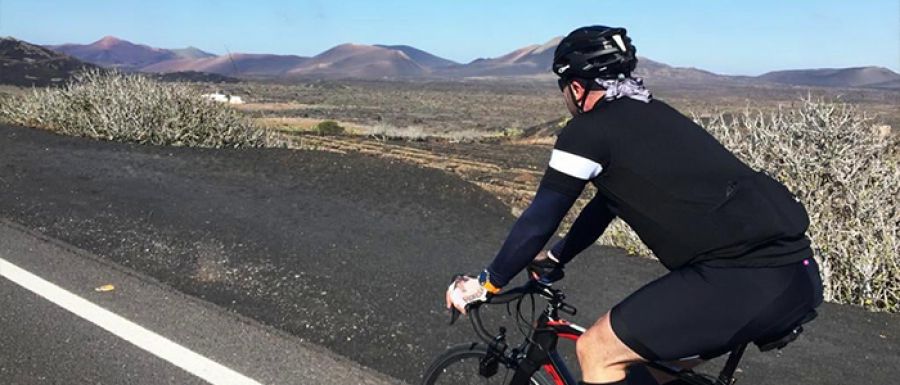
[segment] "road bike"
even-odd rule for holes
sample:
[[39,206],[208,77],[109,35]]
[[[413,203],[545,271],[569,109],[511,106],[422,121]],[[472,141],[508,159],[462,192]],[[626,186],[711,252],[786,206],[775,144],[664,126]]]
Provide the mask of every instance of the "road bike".
[[[438,356],[428,368],[422,380],[421,385],[461,384],[562,385],[576,385],[577,381],[566,365],[562,356],[557,350],[557,344],[560,339],[576,342],[586,329],[559,317],[561,312],[574,317],[577,311],[575,307],[565,302],[564,292],[538,280],[529,279],[524,285],[490,297],[485,301],[471,304],[466,308],[474,330],[481,341],[455,346]],[[748,344],[744,343],[733,348],[717,377],[684,368],[671,362],[648,362],[643,364],[693,385],[733,385],[735,381],[734,374]],[[526,327],[529,331],[523,342],[510,346],[507,342],[507,329],[500,326],[498,334],[492,334],[485,328],[480,311],[481,306],[505,304],[511,309],[513,302],[515,307],[515,320],[519,328]],[[752,342],[763,352],[782,348],[796,339],[803,330],[802,325],[816,317],[816,311],[811,311],[788,330]],[[535,318],[535,296],[547,302],[544,310]],[[531,298],[531,319],[526,319],[522,304],[525,298]],[[457,318],[459,313],[454,311],[451,317],[451,325]]]

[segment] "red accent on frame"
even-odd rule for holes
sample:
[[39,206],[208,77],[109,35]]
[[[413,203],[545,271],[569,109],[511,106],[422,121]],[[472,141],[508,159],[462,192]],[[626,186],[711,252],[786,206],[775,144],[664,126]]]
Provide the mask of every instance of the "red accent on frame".
[[560,337],[574,341],[577,341],[581,334],[580,332],[571,327],[571,322],[564,320],[549,320],[546,325],[554,327],[557,329],[557,333]]
[[545,364],[544,366],[543,364],[543,369],[550,374],[553,378],[554,383],[557,385],[565,385],[565,384],[560,376],[555,369],[551,364]]

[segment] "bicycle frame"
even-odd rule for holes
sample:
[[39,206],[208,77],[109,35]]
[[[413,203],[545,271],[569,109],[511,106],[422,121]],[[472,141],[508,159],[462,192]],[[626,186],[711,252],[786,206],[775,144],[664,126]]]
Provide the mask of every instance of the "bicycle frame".
[[[570,340],[576,342],[585,331],[583,327],[562,319],[555,320],[547,318],[542,322],[539,318],[538,325],[532,335],[532,340],[541,346],[532,346],[526,354],[526,361],[530,358],[536,358],[540,359],[543,354],[536,354],[531,351],[546,351],[543,368],[552,378],[556,385],[576,385],[577,381],[556,349],[556,344],[559,338]],[[693,371],[659,362],[647,362],[645,365],[680,379],[690,384],[700,385],[721,384],[730,385],[734,383],[733,374],[746,347],[745,343],[732,351],[725,366],[719,376],[716,382],[712,382],[708,379],[699,376]],[[530,367],[520,367],[510,384],[526,384],[533,373]],[[549,340],[544,334],[551,334],[555,337]],[[552,342],[552,344],[540,344],[543,342]]]
[[[553,378],[556,385],[567,385],[576,384],[578,383],[554,347],[549,356],[550,362],[544,365],[544,370],[548,372]],[[556,320],[548,320],[545,325],[552,329],[557,336],[566,339],[576,342],[586,330],[586,329],[578,325],[562,319]]]
[[[559,317],[559,311],[574,315],[577,310],[564,302],[565,297],[562,292],[545,284],[534,281],[530,281],[521,287],[510,291],[485,302],[489,304],[508,303],[529,294],[538,294],[547,299],[548,305],[535,322],[524,356],[519,363],[509,385],[527,385],[535,372],[542,368],[551,376],[556,385],[577,385],[577,381],[556,349],[559,338],[576,342],[587,329]],[[645,365],[694,385],[732,385],[735,381],[733,375],[747,345],[743,343],[731,351],[725,365],[717,378],[713,379],[676,365],[660,362],[646,362]],[[500,334],[492,337],[484,327],[479,315],[478,306],[470,307],[473,326],[480,338],[487,342],[489,347],[502,354],[507,348],[505,341],[505,329],[501,328]]]

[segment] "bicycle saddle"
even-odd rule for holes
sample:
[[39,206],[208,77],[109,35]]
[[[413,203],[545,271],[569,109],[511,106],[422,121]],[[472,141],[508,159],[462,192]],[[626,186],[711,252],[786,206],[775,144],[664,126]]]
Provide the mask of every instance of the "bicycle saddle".
[[811,321],[817,317],[817,312],[812,310],[800,319],[795,325],[787,331],[772,334],[754,341],[761,352],[764,352],[776,349],[781,349],[790,343],[797,339],[797,338],[803,330],[802,325]]

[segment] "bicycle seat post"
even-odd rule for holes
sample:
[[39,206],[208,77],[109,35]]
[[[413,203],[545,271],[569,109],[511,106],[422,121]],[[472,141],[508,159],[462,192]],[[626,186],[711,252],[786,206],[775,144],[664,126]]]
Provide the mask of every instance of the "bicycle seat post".
[[735,383],[734,374],[748,344],[745,343],[740,345],[730,353],[726,363],[719,375],[718,380],[719,383],[725,385],[731,385]]

